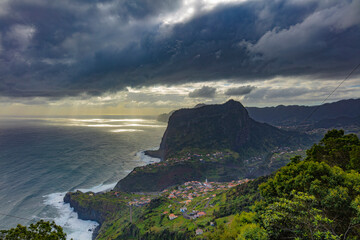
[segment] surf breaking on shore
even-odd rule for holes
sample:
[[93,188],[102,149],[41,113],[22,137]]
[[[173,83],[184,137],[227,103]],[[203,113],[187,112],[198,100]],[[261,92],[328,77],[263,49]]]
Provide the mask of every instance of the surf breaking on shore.
[[[49,219],[55,221],[55,223],[63,227],[69,239],[80,240],[88,240],[92,239],[93,234],[94,230],[100,225],[97,222],[88,220],[82,220],[78,218],[78,214],[69,206],[71,205],[63,201],[64,197],[67,192],[59,192],[50,194],[44,196],[44,204],[52,207],[56,209],[58,214],[56,217]],[[97,193],[101,192],[108,191],[114,188],[117,182],[107,184],[101,184],[91,188],[75,189],[84,192],[92,192]],[[136,158],[137,158],[145,165],[161,161],[159,159],[155,158],[145,155],[145,151],[140,151],[135,154]]]

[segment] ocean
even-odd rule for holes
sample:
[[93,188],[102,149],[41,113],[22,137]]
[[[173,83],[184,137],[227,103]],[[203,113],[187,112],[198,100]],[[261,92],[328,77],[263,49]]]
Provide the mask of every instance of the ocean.
[[79,220],[68,204],[64,204],[62,200],[66,192],[78,190],[99,192],[110,189],[115,186],[116,182],[126,176],[134,167],[144,165],[159,160],[145,156],[142,151],[149,149],[156,149],[159,145],[167,124],[157,122],[154,117],[124,116],[88,116],[84,117],[0,117],[0,229],[7,229],[18,224],[27,225],[40,219],[53,220],[63,227],[69,238],[76,240],[86,240],[91,239],[92,231],[98,224],[96,222]]

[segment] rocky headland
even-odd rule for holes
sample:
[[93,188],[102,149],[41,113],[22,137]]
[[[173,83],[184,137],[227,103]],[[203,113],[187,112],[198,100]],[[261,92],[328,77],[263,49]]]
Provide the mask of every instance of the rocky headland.
[[[282,151],[289,151],[312,143],[312,139],[307,135],[294,132],[285,131],[264,123],[260,123],[250,118],[248,113],[241,103],[231,100],[223,104],[215,105],[204,105],[191,109],[181,109],[172,113],[158,150],[154,151],[147,151],[148,155],[161,158],[161,162],[135,168],[129,175],[119,181],[112,192],[98,194],[77,192],[66,194],[64,201],[70,204],[79,215],[80,219],[97,221],[100,225],[100,236],[106,235],[105,230],[111,228],[114,221],[128,224],[128,230],[135,234],[136,229],[129,220],[129,203],[138,201],[143,198],[143,194],[147,194],[153,198],[158,199],[160,192],[165,191],[173,186],[178,186],[187,182],[198,181],[227,182],[256,177],[268,174],[287,163],[289,159],[275,164],[271,156],[275,153]],[[133,211],[137,211],[136,207]]]

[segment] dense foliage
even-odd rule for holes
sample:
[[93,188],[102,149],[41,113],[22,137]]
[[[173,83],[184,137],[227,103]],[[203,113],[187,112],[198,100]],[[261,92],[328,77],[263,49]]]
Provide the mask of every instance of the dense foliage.
[[267,181],[270,178],[267,176],[263,177],[260,177],[254,180],[238,186],[226,192],[226,197],[225,202],[218,210],[213,213],[214,217],[217,218],[228,216],[234,214],[240,213],[243,211],[250,211],[252,205],[257,201],[261,199],[259,189],[259,185]]
[[36,223],[32,224],[28,227],[20,225],[14,228],[7,230],[0,231],[0,240],[12,240],[16,239],[27,240],[66,240],[66,235],[63,231],[62,227],[59,226],[52,222],[51,223],[46,221],[41,220]]
[[262,209],[258,212],[261,216],[262,223],[272,239],[280,239],[296,238],[303,239],[358,239],[360,235],[360,195],[359,152],[360,142],[357,136],[353,134],[345,135],[343,130],[333,130],[328,132],[320,142],[307,151],[307,157],[303,162],[297,158],[277,172],[275,176],[260,186],[260,191],[264,199]]
[[[343,130],[332,130],[326,134],[319,144],[314,144],[307,152],[307,157],[303,161],[298,157],[293,158],[289,164],[278,171],[269,179],[260,185],[260,196],[256,197],[257,202],[244,210],[239,204],[240,211],[250,209],[249,213],[243,212],[237,213],[231,223],[226,226],[222,225],[218,226],[214,232],[209,235],[210,239],[330,239],[360,239],[360,175],[359,171],[360,153],[360,142],[357,136],[353,134],[345,135]],[[243,201],[243,196],[239,195],[232,198],[229,194],[234,190],[230,190],[228,194],[229,200],[234,203]],[[221,215],[232,214],[236,213],[235,209]],[[254,192],[250,197],[256,196]]]

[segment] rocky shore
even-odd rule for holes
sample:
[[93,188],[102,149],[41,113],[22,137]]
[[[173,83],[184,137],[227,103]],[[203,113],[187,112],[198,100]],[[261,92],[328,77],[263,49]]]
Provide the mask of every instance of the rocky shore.
[[70,205],[78,215],[78,218],[82,220],[90,220],[99,223],[99,227],[98,225],[93,231],[92,238],[94,240],[98,234],[99,230],[100,230],[101,226],[105,220],[105,217],[101,211],[88,207],[81,206],[79,202],[74,200],[72,197],[74,193],[69,192],[65,195],[64,200],[65,201],[63,202],[71,204]]
[[245,108],[238,102],[231,100],[224,104],[204,106],[199,108],[178,110],[171,115],[168,125],[161,142],[159,150],[151,150],[145,151],[146,155],[161,159],[161,162],[135,168],[131,173],[117,183],[113,191],[125,196],[120,202],[118,196],[108,195],[102,198],[100,194],[95,196],[91,193],[67,193],[63,201],[70,204],[78,214],[80,219],[96,221],[101,225],[108,221],[124,217],[128,211],[130,199],[140,192],[158,192],[179,184],[190,181],[203,181],[207,179],[218,182],[223,182],[248,178],[253,178],[271,173],[267,157],[260,157],[279,146],[288,146],[290,141],[293,145],[299,145],[310,142],[308,136],[297,133],[284,131],[266,124],[257,122],[250,118]]

